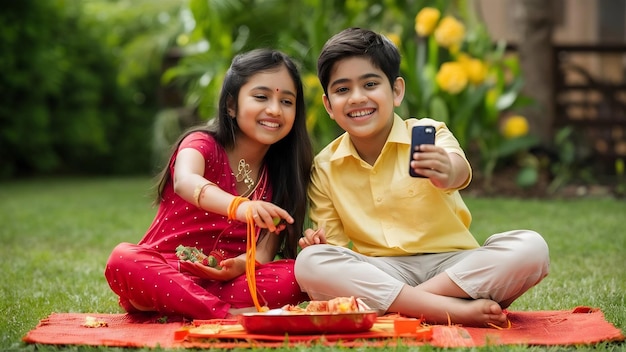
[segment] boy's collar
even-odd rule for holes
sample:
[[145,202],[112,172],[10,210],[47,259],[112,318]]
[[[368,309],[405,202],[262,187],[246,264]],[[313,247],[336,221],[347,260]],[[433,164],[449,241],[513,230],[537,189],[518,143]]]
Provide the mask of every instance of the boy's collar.
[[[386,143],[390,142],[410,145],[411,142],[410,137],[407,131],[406,123],[398,114],[394,113],[394,118],[391,130],[387,138]],[[341,135],[339,143],[330,160],[335,160],[350,156],[357,158],[359,158],[358,154],[352,142],[351,142],[349,134],[346,132]]]
[[387,139],[387,143],[392,142],[410,145],[411,141],[410,137],[410,133],[407,133],[408,128],[407,126],[407,122],[401,118],[398,114],[394,113],[394,119],[391,131]]

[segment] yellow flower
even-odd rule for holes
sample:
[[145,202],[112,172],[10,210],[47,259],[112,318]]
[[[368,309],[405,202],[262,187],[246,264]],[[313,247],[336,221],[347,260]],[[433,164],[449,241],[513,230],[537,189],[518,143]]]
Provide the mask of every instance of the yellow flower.
[[485,63],[478,59],[469,57],[467,54],[461,54],[456,60],[462,65],[468,76],[469,81],[474,84],[477,85],[481,84],[484,81],[487,74],[487,67]]
[[315,74],[307,73],[309,74],[305,74],[302,81],[305,88],[306,89],[316,89],[318,88],[320,83],[319,82],[318,78]]
[[466,87],[468,82],[468,78],[466,73],[461,64],[457,62],[445,62],[441,67],[439,71],[436,76],[436,81],[439,87],[443,90],[448,92],[452,94],[456,94],[462,91]]
[[458,54],[460,51],[460,43],[456,43],[458,44],[452,44],[448,49],[451,55],[452,54],[454,56]]
[[390,34],[386,34],[386,36],[395,46],[399,48],[400,46],[401,39],[399,35],[394,33],[388,33]]
[[513,115],[515,116],[508,117],[505,121],[502,129],[502,133],[505,137],[510,139],[526,135],[529,130],[528,120],[527,122],[526,118],[520,115]]
[[415,18],[415,30],[417,34],[424,37],[430,35],[434,30],[441,15],[439,10],[435,8],[429,7],[425,7],[419,11]]
[[440,46],[447,48],[457,46],[459,46],[465,35],[465,28],[463,24],[451,16],[445,16],[441,21],[435,30],[434,35],[437,42]]

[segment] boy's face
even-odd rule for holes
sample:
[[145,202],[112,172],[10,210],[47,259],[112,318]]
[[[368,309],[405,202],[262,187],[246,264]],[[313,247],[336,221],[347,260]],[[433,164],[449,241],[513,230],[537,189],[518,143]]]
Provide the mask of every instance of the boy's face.
[[403,78],[397,78],[392,86],[383,71],[373,65],[368,58],[358,57],[349,57],[335,63],[330,76],[327,93],[323,98],[326,110],[342,129],[349,133],[353,139],[372,139],[385,132],[385,138],[390,129],[393,120],[394,108],[401,104],[404,93],[404,82]]

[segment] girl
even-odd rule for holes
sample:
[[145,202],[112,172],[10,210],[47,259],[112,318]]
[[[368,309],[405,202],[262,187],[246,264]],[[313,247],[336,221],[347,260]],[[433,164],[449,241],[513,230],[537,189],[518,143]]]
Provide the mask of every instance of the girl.
[[[211,125],[193,129],[185,133],[175,145],[168,166],[162,171],[158,187],[158,211],[152,224],[139,244],[122,243],[115,247],[106,265],[105,275],[111,288],[119,297],[120,304],[127,312],[154,311],[197,319],[225,318],[254,305],[245,275],[247,216],[253,219],[257,228],[256,277],[259,302],[273,308],[309,300],[295,281],[293,267],[307,206],[306,195],[313,155],[311,144],[306,128],[303,89],[298,70],[292,60],[281,52],[267,49],[257,49],[235,57],[224,79],[219,101],[218,116]],[[193,247],[222,258],[219,269],[177,259],[176,248],[180,245]],[[287,259],[274,260],[277,254]],[[275,217],[283,221],[275,226]]]

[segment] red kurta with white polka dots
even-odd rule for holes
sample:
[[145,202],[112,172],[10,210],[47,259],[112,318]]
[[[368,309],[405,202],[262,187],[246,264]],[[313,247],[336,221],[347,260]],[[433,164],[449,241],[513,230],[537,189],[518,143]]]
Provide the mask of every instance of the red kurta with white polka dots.
[[[139,244],[123,243],[116,246],[109,258],[104,274],[111,288],[120,298],[120,305],[130,312],[134,310],[129,300],[143,307],[148,307],[164,314],[175,314],[197,319],[224,318],[230,308],[250,307],[254,305],[250,295],[245,274],[228,282],[212,280],[204,280],[188,274],[179,272],[178,259],[175,254],[176,247],[180,245],[196,247],[207,253],[217,249],[227,258],[235,257],[246,252],[246,224],[238,221],[229,221],[226,216],[204,211],[187,202],[175,194],[170,179],[163,192],[163,199],[152,224]],[[293,260],[276,260],[256,267],[257,290],[261,301],[271,308],[280,307],[287,304],[297,304],[309,298],[300,290],[293,273]],[[178,149],[191,148],[198,150],[206,160],[204,177],[231,194],[237,194],[235,176],[230,168],[225,150],[208,134],[196,131],[185,138]],[[266,200],[271,199],[271,186],[266,177],[259,181],[249,198]],[[172,174],[177,152],[172,156],[169,167]]]

